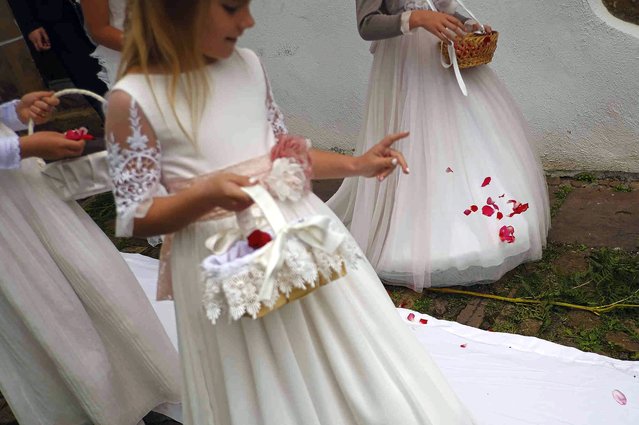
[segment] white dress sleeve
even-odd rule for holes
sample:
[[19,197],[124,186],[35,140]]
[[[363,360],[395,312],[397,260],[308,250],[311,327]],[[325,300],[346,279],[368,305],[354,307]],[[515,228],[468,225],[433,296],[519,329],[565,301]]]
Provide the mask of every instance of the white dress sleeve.
[[14,131],[19,131],[24,130],[28,127],[20,121],[17,115],[16,107],[20,101],[18,100],[14,100],[0,105],[0,121],[6,125]]
[[156,196],[163,196],[167,194],[161,183],[161,146],[150,124],[131,96],[121,91],[115,91],[110,97],[105,129],[108,157],[109,172],[114,184],[114,194],[117,214],[116,223],[116,237],[128,237],[133,235],[134,219],[145,217]]
[[9,134],[9,135],[0,136],[0,170],[5,169],[19,169],[21,157],[20,144],[18,136],[14,134],[13,135]]
[[266,86],[266,96],[267,118],[270,124],[276,139],[282,135],[288,134],[288,129],[285,123],[284,116],[278,105],[276,103],[274,99],[269,79],[263,64],[262,65]]

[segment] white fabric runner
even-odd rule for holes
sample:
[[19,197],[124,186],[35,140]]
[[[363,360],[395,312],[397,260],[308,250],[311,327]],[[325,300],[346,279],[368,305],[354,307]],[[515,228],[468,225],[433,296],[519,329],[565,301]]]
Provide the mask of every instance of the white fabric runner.
[[[489,332],[452,322],[440,320],[405,309],[398,309],[398,312],[432,356],[458,395],[474,416],[478,425],[639,425],[639,362],[621,361],[563,346],[535,338],[510,334]],[[158,261],[138,254],[123,254],[142,286],[173,343],[177,346],[177,338],[173,302],[155,300]]]

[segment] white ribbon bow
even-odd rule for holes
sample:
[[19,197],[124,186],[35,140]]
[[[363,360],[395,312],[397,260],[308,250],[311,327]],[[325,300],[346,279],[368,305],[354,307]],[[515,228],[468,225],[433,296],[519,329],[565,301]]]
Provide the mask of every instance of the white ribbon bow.
[[263,258],[266,264],[266,271],[263,284],[258,295],[260,301],[271,300],[275,285],[275,274],[282,266],[285,260],[284,253],[287,242],[292,237],[296,237],[309,246],[319,249],[330,254],[335,252],[344,240],[344,234],[330,228],[331,219],[326,216],[312,216],[293,224],[287,225],[277,233],[268,250],[265,254]]

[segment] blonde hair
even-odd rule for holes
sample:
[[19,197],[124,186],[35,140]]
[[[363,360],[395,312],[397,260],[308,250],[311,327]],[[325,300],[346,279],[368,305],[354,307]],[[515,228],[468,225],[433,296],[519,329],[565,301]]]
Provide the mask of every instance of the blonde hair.
[[[193,144],[197,138],[197,124],[200,120],[209,86],[205,69],[206,61],[200,49],[200,35],[212,0],[129,0],[127,20],[125,27],[125,39],[119,73],[119,78],[131,72],[144,73],[151,88],[149,75],[153,73],[167,74],[171,77],[167,81],[168,100],[175,118],[181,130]],[[189,134],[178,117],[176,109],[176,98],[179,92],[183,93],[191,111],[193,134]]]

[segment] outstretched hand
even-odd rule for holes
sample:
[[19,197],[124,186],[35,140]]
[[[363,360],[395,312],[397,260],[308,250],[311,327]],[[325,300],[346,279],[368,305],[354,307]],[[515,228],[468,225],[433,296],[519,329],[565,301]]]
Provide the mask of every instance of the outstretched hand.
[[359,175],[365,177],[375,177],[380,181],[384,180],[399,165],[405,174],[409,174],[409,169],[405,159],[401,152],[396,151],[392,147],[393,144],[409,135],[408,131],[387,136],[361,156],[356,158],[358,171]]
[[20,120],[26,125],[30,119],[34,120],[35,124],[41,124],[47,122],[51,117],[56,106],[60,105],[60,100],[55,97],[53,92],[39,91],[41,92],[31,92],[22,97],[16,107],[16,111]]

